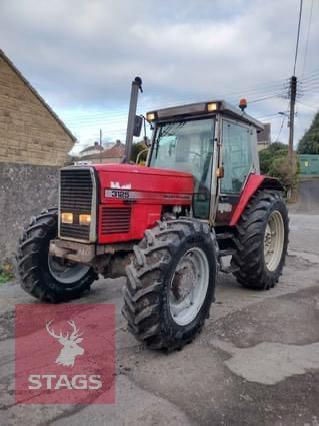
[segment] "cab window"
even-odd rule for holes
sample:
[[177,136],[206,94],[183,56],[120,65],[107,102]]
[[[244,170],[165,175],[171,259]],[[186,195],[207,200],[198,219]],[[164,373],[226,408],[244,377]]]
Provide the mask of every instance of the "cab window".
[[156,130],[154,147],[151,155],[150,164],[152,167],[178,170],[191,173],[194,178],[194,200],[193,204],[194,216],[200,218],[208,218],[209,212],[211,185],[212,165],[212,161],[214,145],[214,140],[215,118],[202,119],[160,123]]
[[252,167],[251,137],[251,131],[249,128],[224,119],[222,126],[222,158],[224,170],[224,176],[221,180],[221,192],[225,194],[236,194],[240,193],[242,187]]

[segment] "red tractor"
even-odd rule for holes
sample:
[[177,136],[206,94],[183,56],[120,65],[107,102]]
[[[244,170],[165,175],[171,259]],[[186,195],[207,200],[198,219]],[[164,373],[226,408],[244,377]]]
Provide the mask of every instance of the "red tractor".
[[[21,237],[18,257],[22,288],[40,300],[56,303],[78,297],[88,290],[99,274],[106,278],[126,275],[123,312],[130,330],[136,338],[152,348],[176,349],[191,341],[203,326],[213,300],[218,270],[232,273],[243,287],[258,290],[268,290],[276,285],[283,269],[288,243],[288,218],[281,185],[276,179],[260,175],[257,151],[257,132],[262,131],[264,125],[239,109],[235,108],[223,101],[211,101],[157,110],[146,115],[154,130],[146,166],[123,164],[104,164],[66,167],[60,171],[59,207],[44,211],[33,219]],[[232,256],[229,266],[225,265],[224,256]]]

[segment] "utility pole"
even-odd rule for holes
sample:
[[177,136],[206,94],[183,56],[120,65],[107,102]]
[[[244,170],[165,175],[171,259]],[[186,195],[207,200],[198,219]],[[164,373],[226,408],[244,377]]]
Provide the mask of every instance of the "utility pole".
[[102,129],[100,129],[100,137],[99,141],[100,145],[100,163],[102,163]]
[[297,89],[297,78],[296,76],[292,76],[290,80],[290,104],[289,125],[289,132],[288,153],[288,160],[290,169],[292,172],[293,160],[293,152],[294,130],[294,126],[295,108],[295,104]]

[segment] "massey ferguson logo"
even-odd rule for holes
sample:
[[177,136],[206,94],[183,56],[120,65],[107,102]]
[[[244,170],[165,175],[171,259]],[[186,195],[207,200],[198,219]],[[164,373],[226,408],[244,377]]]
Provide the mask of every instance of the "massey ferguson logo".
[[46,328],[47,332],[62,345],[60,352],[55,362],[56,364],[60,364],[64,366],[73,366],[75,361],[76,356],[84,354],[84,349],[78,345],[84,340],[81,337],[83,333],[79,334],[79,330],[77,329],[75,324],[73,320],[68,322],[72,329],[71,335],[67,334],[64,337],[61,331],[58,336],[51,327],[51,330],[50,327],[53,322],[52,320],[46,323]]
[[110,184],[110,188],[114,189],[131,190],[132,188],[132,187],[131,183],[121,184],[118,182],[111,181]]
[[115,346],[114,342],[115,326],[115,305],[100,304],[82,305],[78,304],[58,305],[29,305],[16,305],[16,403],[33,404],[39,404],[61,403],[72,404],[85,403],[104,404],[113,403],[115,398]]

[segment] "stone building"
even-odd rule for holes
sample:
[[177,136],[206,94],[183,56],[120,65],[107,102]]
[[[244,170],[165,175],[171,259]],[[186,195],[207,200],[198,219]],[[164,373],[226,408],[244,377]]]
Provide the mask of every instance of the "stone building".
[[67,155],[75,143],[75,138],[60,119],[4,53],[0,49],[0,162],[54,166],[62,166],[67,160]]

